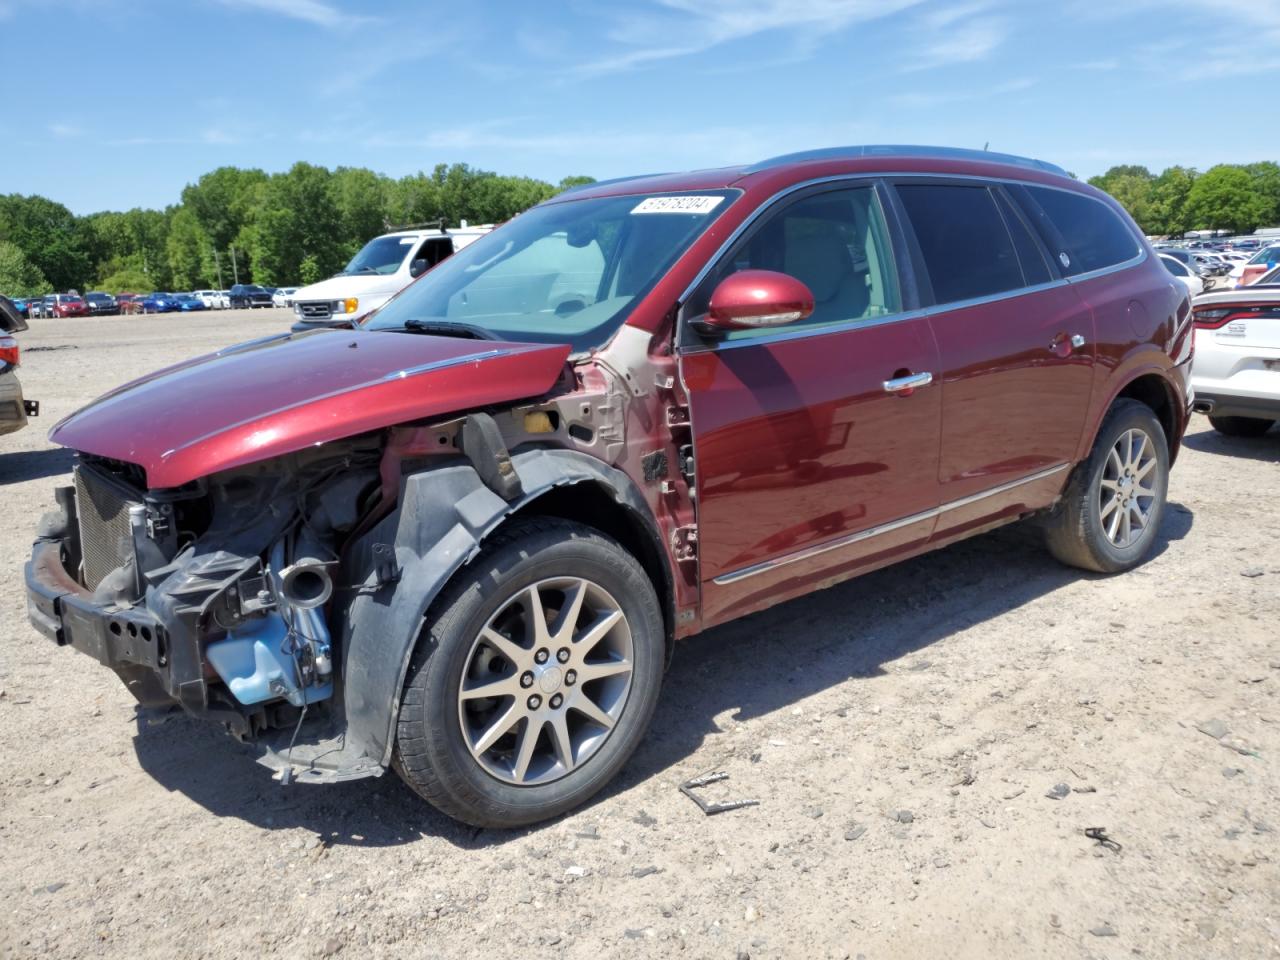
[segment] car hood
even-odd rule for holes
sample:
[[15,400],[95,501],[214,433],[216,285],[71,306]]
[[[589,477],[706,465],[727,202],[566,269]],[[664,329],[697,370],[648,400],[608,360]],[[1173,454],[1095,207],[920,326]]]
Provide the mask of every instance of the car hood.
[[53,426],[49,439],[75,450],[137,464],[145,469],[150,487],[174,487],[222,470],[264,460],[312,446],[409,421],[494,404],[508,403],[544,394],[554,386],[563,371],[571,346],[472,340],[383,331],[321,330],[259,339],[169,367],[110,392]]
[[382,275],[374,274],[353,274],[336,276],[301,288],[291,295],[295,301],[326,300],[342,299],[375,293],[391,293],[400,289],[404,282],[397,274]]

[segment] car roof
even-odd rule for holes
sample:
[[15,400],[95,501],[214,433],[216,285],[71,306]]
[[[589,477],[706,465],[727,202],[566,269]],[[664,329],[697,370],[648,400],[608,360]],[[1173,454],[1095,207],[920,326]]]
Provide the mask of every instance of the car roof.
[[818,149],[781,155],[747,165],[737,165],[679,173],[659,173],[602,181],[570,188],[549,201],[638,194],[738,188],[766,179],[802,179],[806,171],[819,176],[819,171],[860,172],[934,172],[940,174],[972,174],[992,176],[1019,174],[1030,180],[1067,179],[1071,176],[1061,167],[1041,160],[1009,154],[960,148],[917,145],[854,145]]

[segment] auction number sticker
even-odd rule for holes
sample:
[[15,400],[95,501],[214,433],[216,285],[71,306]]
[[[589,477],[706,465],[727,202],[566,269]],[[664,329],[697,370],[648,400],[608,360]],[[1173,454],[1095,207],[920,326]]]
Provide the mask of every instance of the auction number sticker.
[[642,201],[633,208],[631,214],[656,214],[667,213],[704,215],[712,211],[725,199],[720,196],[687,196],[650,197]]

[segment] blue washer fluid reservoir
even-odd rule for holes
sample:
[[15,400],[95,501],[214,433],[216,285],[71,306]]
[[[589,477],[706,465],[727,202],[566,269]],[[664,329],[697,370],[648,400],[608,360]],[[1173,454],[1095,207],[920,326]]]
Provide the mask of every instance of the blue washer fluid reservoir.
[[[263,617],[250,620],[228,633],[225,639],[208,644],[205,657],[241,704],[253,704],[283,696],[296,707],[332,696],[332,681],[302,689],[296,682],[296,669],[292,656],[283,652],[288,634],[287,626],[278,614],[270,613]],[[272,691],[273,682],[284,688],[282,693]]]

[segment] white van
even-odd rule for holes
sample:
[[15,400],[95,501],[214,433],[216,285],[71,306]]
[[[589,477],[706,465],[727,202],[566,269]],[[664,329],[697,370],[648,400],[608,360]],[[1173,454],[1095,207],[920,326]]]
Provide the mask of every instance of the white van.
[[292,298],[297,321],[295,329],[335,325],[356,320],[381,306],[413,280],[441,261],[493,229],[493,225],[468,226],[464,219],[456,230],[438,227],[397,231],[373,238],[355,255],[342,272],[326,280],[298,289]]

